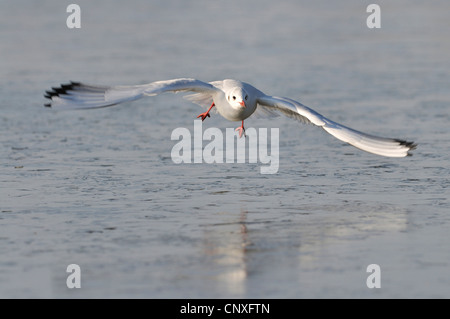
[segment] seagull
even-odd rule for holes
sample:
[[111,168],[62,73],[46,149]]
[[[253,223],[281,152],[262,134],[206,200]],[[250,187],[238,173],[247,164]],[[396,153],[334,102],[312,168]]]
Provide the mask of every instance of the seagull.
[[161,81],[157,81],[142,85],[122,86],[109,86],[89,85],[72,81],[67,84],[62,84],[47,91],[44,96],[51,101],[44,106],[56,109],[86,109],[106,107],[130,101],[136,100],[145,96],[153,96],[167,92],[191,92],[192,94],[185,97],[189,100],[209,109],[196,117],[204,120],[210,116],[211,110],[215,107],[219,114],[228,120],[241,122],[241,126],[236,129],[240,137],[245,136],[244,121],[253,114],[276,116],[280,113],[303,123],[312,124],[321,128],[338,139],[364,151],[375,154],[388,157],[403,157],[413,155],[409,152],[416,148],[417,144],[401,139],[380,137],[361,132],[337,123],[327,118],[308,107],[290,98],[267,95],[250,84],[236,80],[226,79],[221,81],[205,82],[195,79],[184,78]]

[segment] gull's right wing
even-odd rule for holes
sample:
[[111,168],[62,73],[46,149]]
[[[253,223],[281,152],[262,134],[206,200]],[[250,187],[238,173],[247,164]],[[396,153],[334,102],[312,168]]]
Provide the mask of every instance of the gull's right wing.
[[158,81],[142,85],[128,86],[105,86],[89,85],[77,82],[71,82],[68,84],[63,84],[58,87],[54,87],[50,90],[46,91],[45,97],[51,101],[44,106],[59,109],[82,109],[106,107],[129,101],[136,100],[144,96],[151,96],[167,92],[184,92],[186,91],[213,95],[218,89],[211,84],[194,79],[182,78],[184,79],[178,79],[163,81]]

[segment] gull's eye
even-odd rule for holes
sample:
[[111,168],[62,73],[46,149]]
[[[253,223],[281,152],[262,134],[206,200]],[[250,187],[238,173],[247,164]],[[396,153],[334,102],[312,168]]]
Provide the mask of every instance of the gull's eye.
[[234,99],[232,100],[236,100],[236,96],[231,97]]
[[245,98],[246,101],[248,99],[248,95],[246,95]]

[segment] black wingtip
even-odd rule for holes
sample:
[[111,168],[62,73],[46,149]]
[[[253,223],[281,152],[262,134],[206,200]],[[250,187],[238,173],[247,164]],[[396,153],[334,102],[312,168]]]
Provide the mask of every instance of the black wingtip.
[[79,82],[70,81],[70,83],[66,84],[62,84],[58,87],[52,87],[51,90],[47,90],[45,95],[43,95],[47,98],[51,98],[54,96],[58,96],[62,94],[67,94],[68,91],[72,90],[76,87],[81,85],[81,83]]
[[47,90],[48,91],[45,91],[44,97],[51,99],[51,97],[55,96],[55,92]]
[[61,85],[61,87],[52,87],[52,89],[55,94],[56,95],[63,94],[67,93],[67,91],[69,88],[67,86]]
[[413,142],[411,142],[404,140],[396,139],[395,141],[399,143],[399,144],[404,146],[408,148],[408,151],[407,156],[412,156],[413,154],[409,152],[412,151],[416,149],[418,144]]
[[[44,96],[47,99],[53,100],[53,97],[63,95],[68,93],[68,91],[74,90],[75,87],[81,86],[81,82],[70,81],[70,83],[64,84],[62,84],[58,87],[52,87],[51,90],[46,90]],[[51,103],[47,103],[43,105],[46,107],[51,107]]]
[[[52,100],[52,96],[55,96],[51,93],[53,92],[47,91],[46,92],[44,95],[45,98],[48,99]],[[50,107],[49,108],[51,107],[51,103],[47,103],[43,105],[46,107]]]

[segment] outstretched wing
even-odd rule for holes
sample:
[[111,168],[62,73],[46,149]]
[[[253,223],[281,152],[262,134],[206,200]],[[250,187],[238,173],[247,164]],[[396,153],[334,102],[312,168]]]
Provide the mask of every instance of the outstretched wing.
[[350,128],[330,120],[311,109],[292,99],[268,96],[263,96],[258,98],[258,102],[263,108],[274,109],[288,116],[306,123],[311,123],[322,128],[329,133],[338,139],[365,151],[383,156],[392,157],[402,157],[412,155],[408,152],[416,148],[416,143],[406,141],[398,139],[380,137],[367,134]]
[[54,87],[50,90],[46,92],[45,97],[51,101],[44,106],[58,109],[74,109],[97,108],[110,106],[124,102],[135,100],[147,95],[151,96],[166,92],[171,92],[188,91],[206,94],[214,94],[218,89],[211,84],[194,79],[183,79],[170,80],[153,82],[148,84],[131,86],[104,86],[88,85],[77,82],[71,82],[68,84],[63,84],[59,87]]

